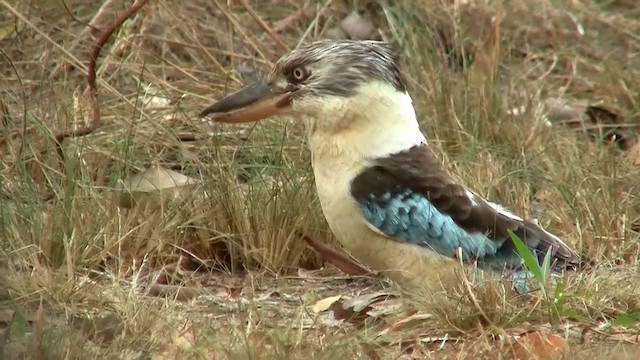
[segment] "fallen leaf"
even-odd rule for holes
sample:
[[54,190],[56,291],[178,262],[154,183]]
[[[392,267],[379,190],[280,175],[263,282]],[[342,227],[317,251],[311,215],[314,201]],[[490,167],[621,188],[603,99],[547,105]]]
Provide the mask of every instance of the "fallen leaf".
[[335,303],[329,308],[334,314],[335,320],[344,320],[356,324],[361,324],[366,319],[370,317],[376,317],[368,313],[373,310],[373,305],[387,300],[397,295],[387,292],[378,292],[354,297],[341,304],[339,303]]
[[118,206],[124,208],[132,208],[134,204],[149,203],[159,205],[168,201],[186,197],[193,192],[198,183],[197,180],[171,170],[162,168],[158,166],[147,170],[141,173],[134,175],[127,179],[121,180],[116,191],[118,195]]
[[149,109],[162,108],[169,106],[171,104],[171,100],[158,88],[152,83],[150,83],[144,87],[144,92],[139,96],[139,100],[145,108]]
[[365,18],[356,11],[353,11],[340,22],[340,28],[348,35],[349,39],[358,40],[365,40],[371,38],[375,33],[375,28],[371,21]]
[[559,357],[565,352],[566,346],[566,341],[560,336],[553,334],[544,334],[538,331],[534,331],[523,334],[516,338],[516,342],[513,346],[513,358],[521,360],[530,359],[554,359]]
[[342,295],[335,295],[337,296],[333,296],[322,299],[318,301],[312,305],[312,311],[316,313],[318,313],[326,311],[330,309],[333,304],[342,299]]
[[578,132],[581,131],[592,139],[601,139],[604,141],[614,142],[621,150],[629,150],[637,144],[637,130],[631,127],[625,125],[624,117],[616,110],[610,109],[600,105],[590,104],[583,101],[561,99],[555,98],[548,98],[543,101],[546,109],[547,126],[556,124],[565,126]]
[[374,303],[391,298],[397,297],[396,294],[388,292],[378,292],[370,294],[357,296],[350,299],[343,304],[344,309],[351,308],[355,313],[360,312],[369,307]]

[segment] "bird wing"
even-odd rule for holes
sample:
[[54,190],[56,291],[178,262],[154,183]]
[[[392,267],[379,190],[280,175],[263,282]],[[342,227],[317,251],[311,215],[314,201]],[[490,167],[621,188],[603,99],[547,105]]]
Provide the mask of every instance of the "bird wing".
[[460,248],[463,261],[477,261],[479,265],[515,269],[522,268],[522,260],[515,250],[515,246],[507,231],[512,230],[540,260],[551,250],[556,266],[577,268],[581,263],[581,257],[556,236],[546,231],[535,223],[516,216],[496,205],[485,200],[465,187],[454,182],[448,174],[440,161],[428,146],[424,144],[377,161],[354,178],[351,184],[351,194],[355,200],[360,213],[371,228],[392,239],[428,248],[444,256],[455,257]]

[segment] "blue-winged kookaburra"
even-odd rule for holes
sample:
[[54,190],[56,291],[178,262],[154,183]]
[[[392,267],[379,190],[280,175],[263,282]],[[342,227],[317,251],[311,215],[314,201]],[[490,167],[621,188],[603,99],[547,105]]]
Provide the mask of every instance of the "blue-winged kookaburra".
[[252,122],[278,115],[288,115],[305,123],[317,190],[322,210],[331,229],[344,248],[360,261],[410,289],[420,286],[441,286],[452,280],[453,270],[460,261],[483,268],[520,271],[523,265],[507,230],[511,230],[541,258],[550,250],[558,270],[581,265],[581,257],[556,236],[541,228],[536,222],[526,220],[483,198],[465,186],[455,182],[429,146],[419,127],[412,101],[398,66],[389,46],[381,41],[317,41],[281,57],[265,79],[225,97],[203,111],[200,116],[212,115],[215,121],[230,123]]

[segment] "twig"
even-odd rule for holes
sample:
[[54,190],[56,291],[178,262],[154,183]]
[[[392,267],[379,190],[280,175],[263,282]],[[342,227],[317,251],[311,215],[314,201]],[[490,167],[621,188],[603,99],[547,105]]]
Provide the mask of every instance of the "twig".
[[307,12],[309,11],[310,4],[309,0],[306,0],[304,4],[295,12],[278,21],[277,21],[272,24],[272,28],[273,32],[278,33],[282,32],[307,16]]
[[88,125],[74,129],[69,129],[61,131],[55,134],[54,138],[58,148],[58,152],[62,157],[62,141],[69,137],[80,137],[91,133],[99,127],[101,118],[99,104],[97,100],[96,75],[96,66],[97,60],[104,45],[117,29],[128,19],[132,16],[143,6],[149,1],[147,0],[136,0],[132,6],[126,11],[111,25],[101,34],[94,44],[89,55],[87,73],[87,77],[89,101],[89,120]]
[[310,33],[317,25],[320,19],[324,14],[324,13],[332,3],[333,0],[327,0],[319,10],[313,20],[309,25],[303,34],[300,38],[296,47],[297,48],[298,48],[303,44]]
[[349,275],[355,276],[360,275],[375,275],[373,273],[345,255],[339,253],[328,246],[306,235],[302,235],[302,238],[315,250],[319,253],[324,260],[332,264],[342,271]]
[[[88,68],[84,62],[80,60],[58,42],[51,38],[48,33],[47,33],[34,24],[29,18],[15,9],[5,0],[0,0],[0,6],[4,7],[29,28],[42,37],[44,41],[51,45],[55,49],[61,53],[64,57],[80,70],[87,71]],[[121,100],[136,110],[137,105],[127,98],[122,96],[109,82],[103,79],[98,79],[102,87],[114,94],[121,96]],[[148,119],[148,116],[143,112],[142,116]]]
[[[117,2],[114,0],[106,0],[91,19],[89,23],[84,22],[76,18],[70,10],[65,1],[62,1],[64,7],[73,21],[84,24],[86,26],[70,47],[70,51],[74,51],[85,39],[86,42],[95,41],[100,32],[105,28],[111,18],[113,18]],[[62,71],[68,72],[73,69],[78,69],[74,64],[63,63],[55,67],[51,74],[51,78],[57,78]]]
[[243,28],[237,21],[233,15],[223,6],[217,1],[214,1],[214,3],[227,19],[231,25],[233,29],[237,30],[247,43],[251,45],[254,50],[260,57],[269,62],[269,65],[272,65],[272,63],[269,59],[263,52],[260,48],[253,40],[243,29]]
[[266,24],[254,10],[245,0],[239,0],[240,3],[261,28],[271,37],[273,41],[285,51],[290,51],[289,46],[281,40],[279,36]]

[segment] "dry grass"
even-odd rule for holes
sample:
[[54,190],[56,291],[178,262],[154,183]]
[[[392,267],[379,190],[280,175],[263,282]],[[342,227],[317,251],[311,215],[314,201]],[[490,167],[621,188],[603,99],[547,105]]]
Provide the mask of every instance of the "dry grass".
[[[0,165],[0,300],[2,307],[27,314],[31,340],[16,333],[4,343],[6,357],[59,359],[110,358],[248,358],[354,358],[375,348],[382,358],[396,358],[402,354],[400,341],[386,346],[376,335],[385,324],[330,326],[308,308],[315,301],[331,295],[369,293],[386,285],[376,280],[353,280],[331,275],[311,279],[301,268],[317,269],[322,261],[301,242],[299,232],[333,241],[319,209],[300,123],[272,120],[258,126],[232,127],[203,123],[195,116],[204,106],[264,70],[284,51],[283,47],[322,37],[353,9],[359,9],[402,54],[424,131],[436,150],[465,184],[524,215],[533,216],[601,264],[593,273],[569,276],[564,287],[560,316],[551,316],[549,300],[512,297],[497,282],[474,287],[482,315],[463,288],[444,299],[412,301],[401,306],[427,309],[434,317],[400,333],[403,340],[448,334],[461,342],[426,343],[412,353],[422,358],[491,358],[510,355],[509,345],[496,346],[493,337],[539,327],[565,334],[572,346],[568,358],[634,358],[640,349],[630,343],[640,312],[639,240],[640,214],[640,170],[628,153],[558,126],[547,127],[541,119],[541,105],[548,97],[581,100],[617,109],[631,126],[640,126],[640,6],[634,1],[500,1],[310,2],[308,14],[276,34],[270,25],[297,12],[301,6],[292,1],[236,1],[230,9],[225,1],[152,1],[122,28],[101,53],[98,86],[103,125],[92,135],[64,140],[64,159],[59,158],[51,134],[86,123],[85,82],[79,71],[56,70],[56,66],[83,62],[91,42],[82,31],[100,6],[74,0],[65,2],[76,20],[59,1],[11,1],[22,20],[3,9],[0,19],[0,138],[3,144]],[[120,180],[157,165],[180,172],[199,181],[190,198],[154,207],[118,208],[114,190]],[[437,47],[447,43],[452,56],[442,56]],[[265,22],[268,32],[252,17],[249,7]],[[178,285],[201,296],[180,293]],[[506,114],[513,108],[523,108],[516,116]],[[580,329],[598,328],[584,337]],[[27,350],[30,340],[41,349]],[[119,13],[129,5],[116,2]],[[503,19],[492,28],[491,17]],[[625,134],[637,135],[630,126]]]

